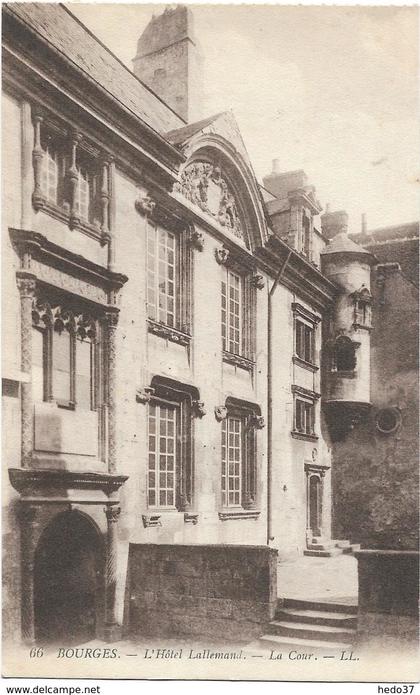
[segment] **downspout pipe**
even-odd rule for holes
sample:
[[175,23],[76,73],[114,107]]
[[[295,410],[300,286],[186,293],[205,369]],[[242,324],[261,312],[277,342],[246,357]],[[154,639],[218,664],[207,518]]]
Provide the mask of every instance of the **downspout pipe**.
[[273,458],[273,417],[272,378],[273,352],[272,327],[273,319],[273,296],[282,277],[293,251],[289,250],[287,257],[281,266],[268,294],[267,334],[268,338],[267,375],[267,435],[268,439],[267,452],[267,546],[274,540],[272,533],[272,476],[273,466],[272,462]]

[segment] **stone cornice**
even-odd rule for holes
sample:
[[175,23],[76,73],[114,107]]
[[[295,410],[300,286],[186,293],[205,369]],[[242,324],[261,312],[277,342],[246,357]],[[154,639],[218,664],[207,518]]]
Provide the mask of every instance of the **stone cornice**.
[[51,242],[40,233],[29,230],[9,228],[11,238],[20,256],[27,253],[46,265],[57,268],[66,273],[86,280],[94,284],[109,290],[119,290],[128,279],[125,275],[111,271],[85,258]]
[[35,492],[42,492],[47,490],[53,492],[69,489],[88,490],[101,490],[108,495],[118,490],[128,478],[128,476],[89,472],[75,472],[63,470],[49,469],[21,469],[9,468],[9,478],[14,489],[22,495],[29,495]]

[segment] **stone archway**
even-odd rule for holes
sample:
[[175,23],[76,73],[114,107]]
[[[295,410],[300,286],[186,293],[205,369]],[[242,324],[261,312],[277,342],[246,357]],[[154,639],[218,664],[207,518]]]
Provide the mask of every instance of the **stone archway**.
[[57,515],[46,529],[40,539],[35,553],[34,576],[34,592],[35,638],[37,643],[59,643],[63,645],[81,643],[94,638],[103,631],[104,596],[104,545],[101,535],[91,519],[78,511],[69,511]]

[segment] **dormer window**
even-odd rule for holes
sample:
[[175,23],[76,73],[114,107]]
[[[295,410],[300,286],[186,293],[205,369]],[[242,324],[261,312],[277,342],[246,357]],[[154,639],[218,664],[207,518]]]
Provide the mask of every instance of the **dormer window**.
[[311,241],[311,220],[304,209],[302,212],[302,225],[301,248],[301,252],[308,258],[310,257]]
[[364,328],[371,329],[371,310],[372,296],[368,288],[363,285],[358,291],[353,293],[352,297],[354,305],[354,326],[357,328]]

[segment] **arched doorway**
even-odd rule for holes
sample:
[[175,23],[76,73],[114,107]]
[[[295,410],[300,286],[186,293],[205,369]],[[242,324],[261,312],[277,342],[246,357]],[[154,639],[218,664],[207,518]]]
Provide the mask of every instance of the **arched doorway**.
[[102,621],[104,586],[104,550],[102,538],[91,520],[86,516],[76,511],[61,513],[53,520],[40,539],[35,557],[34,579],[35,617],[35,638],[38,643],[59,643],[63,645],[80,643],[95,638]]
[[310,475],[308,489],[308,512],[309,528],[313,537],[318,537],[322,535],[322,479],[317,475]]

